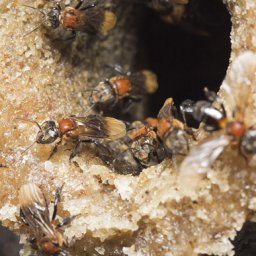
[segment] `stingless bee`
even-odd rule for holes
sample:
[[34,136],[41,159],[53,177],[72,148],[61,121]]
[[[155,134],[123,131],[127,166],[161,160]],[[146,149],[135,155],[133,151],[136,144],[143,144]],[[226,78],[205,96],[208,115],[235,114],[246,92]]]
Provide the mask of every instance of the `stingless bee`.
[[42,22],[36,27],[33,31],[43,24],[54,29],[61,27],[72,32],[74,38],[77,32],[84,32],[88,34],[97,34],[104,35],[114,28],[116,21],[116,15],[112,11],[106,10],[102,7],[97,7],[97,3],[84,4],[87,1],[80,0],[75,7],[67,6],[63,9],[57,3],[55,6],[48,9],[37,9],[31,6],[24,6],[38,10],[42,14],[43,18]]
[[157,134],[162,141],[165,148],[167,152],[171,155],[187,155],[189,148],[189,135],[190,131],[186,129],[186,127],[183,122],[180,121],[176,118],[177,114],[177,110],[175,106],[172,98],[168,98],[165,102],[163,106],[160,110],[158,114],[157,130]]
[[140,164],[143,168],[149,167],[160,163],[161,162],[162,162],[165,157],[165,150],[162,144],[158,139],[157,135],[153,129],[153,127],[147,126],[143,125],[145,126],[139,127],[137,128],[127,132],[127,142],[134,158],[138,160]]
[[44,194],[40,188],[36,184],[32,183],[28,183],[21,187],[19,192],[20,214],[21,218],[24,223],[29,226],[29,227],[33,233],[34,237],[32,241],[36,248],[48,255],[55,255],[58,253],[64,252],[62,249],[66,243],[64,238],[57,228],[70,223],[71,219],[64,219],[62,223],[56,226],[51,222],[55,219],[57,212],[57,205],[60,199],[60,195],[62,187],[57,189],[54,202],[54,210],[51,220],[47,201]]
[[137,72],[131,73],[124,73],[121,67],[115,66],[114,68],[118,75],[116,75],[99,83],[91,92],[89,98],[89,102],[91,106],[101,109],[108,107],[112,108],[122,101],[123,105],[123,109],[127,112],[133,102],[140,101],[143,95],[147,94],[151,94],[155,92],[158,87],[157,78],[155,74],[151,71],[147,70],[142,70]]
[[117,140],[115,141],[110,141],[109,143],[105,144],[101,144],[96,142],[96,145],[99,158],[103,160],[103,162],[107,165],[117,173],[124,175],[132,174],[133,175],[139,175],[143,168],[137,159],[135,159],[128,145],[121,140]]
[[39,130],[35,142],[39,144],[50,144],[54,142],[58,139],[59,140],[55,145],[49,158],[56,152],[58,147],[62,141],[71,141],[76,143],[74,148],[70,156],[70,160],[78,154],[81,149],[83,143],[94,143],[97,141],[99,142],[104,139],[109,140],[115,140],[124,137],[126,134],[126,127],[125,123],[117,119],[110,117],[103,117],[99,115],[89,115],[84,117],[79,117],[73,116],[65,118],[61,118],[57,123],[54,121],[46,121],[41,125],[34,121],[23,119],[22,120],[32,122],[38,126]]
[[138,175],[143,169],[157,164],[161,162],[165,157],[165,150],[162,144],[158,139],[156,134],[152,127],[146,126],[142,123],[137,121],[130,125],[131,129],[127,133],[125,137],[117,141],[106,144],[97,145],[98,154],[101,159],[118,173],[123,174],[129,174]]
[[239,154],[247,159],[256,153],[256,132],[254,120],[252,112],[249,107],[252,106],[253,98],[252,84],[256,82],[255,76],[256,66],[255,56],[248,53],[244,53],[236,60],[232,64],[228,75],[223,85],[223,91],[226,95],[225,99],[228,103],[231,111],[228,115],[226,109],[222,103],[220,98],[213,92],[206,91],[208,101],[199,101],[194,104],[194,116],[197,120],[202,121],[204,125],[204,129],[212,134],[206,141],[194,147],[183,161],[180,167],[181,174],[194,173],[206,173],[214,162],[220,155],[228,145],[233,144],[237,145],[239,150]]

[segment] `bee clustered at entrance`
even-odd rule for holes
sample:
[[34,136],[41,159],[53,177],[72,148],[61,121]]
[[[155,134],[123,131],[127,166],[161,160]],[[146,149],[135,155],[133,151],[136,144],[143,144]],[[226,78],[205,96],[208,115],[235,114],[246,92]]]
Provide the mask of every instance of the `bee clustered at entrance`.
[[[46,160],[52,149],[52,145],[34,145],[23,154],[24,150],[34,142],[38,129],[34,124],[17,120],[16,118],[35,120],[41,123],[46,120],[56,120],[65,116],[91,114],[86,91],[105,78],[103,66],[107,64],[119,64],[127,70],[153,69],[159,76],[160,93],[137,105],[133,118],[138,119],[150,114],[155,116],[167,97],[172,97],[177,105],[185,98],[202,99],[203,95],[196,96],[185,93],[186,87],[183,92],[172,91],[167,68],[168,60],[157,67],[157,50],[162,57],[161,45],[153,46],[147,31],[142,36],[143,19],[159,19],[157,23],[164,27],[169,25],[160,20],[159,15],[152,10],[145,11],[145,6],[131,6],[116,0],[115,4],[122,6],[117,11],[118,20],[115,28],[105,39],[80,35],[71,43],[51,40],[54,36],[58,38],[58,32],[54,33],[43,26],[32,33],[24,36],[40,22],[40,17],[33,11],[22,6],[25,2],[3,0],[0,6],[1,44],[0,64],[2,85],[0,94],[1,128],[1,164],[11,166],[0,170],[1,185],[0,193],[1,199],[0,218],[3,225],[21,235],[21,242],[25,244],[22,253],[31,256],[31,246],[27,239],[31,233],[20,221],[18,194],[22,185],[31,182],[37,184],[44,193],[48,202],[53,198],[55,189],[65,183],[57,218],[76,216],[69,226],[65,227],[62,232],[70,246],[69,250],[71,255],[198,255],[202,254],[233,255],[232,241],[247,219],[251,217],[256,207],[255,187],[256,183],[254,168],[247,166],[244,160],[235,149],[229,148],[216,160],[204,179],[200,180],[196,192],[191,197],[184,196],[182,184],[177,184],[179,172],[177,168],[184,157],[177,156],[176,167],[169,156],[162,163],[142,170],[139,176],[123,175],[114,172],[104,164],[90,145],[85,145],[79,155],[70,164],[69,159],[73,144],[69,143],[59,149],[50,160]],[[229,0],[225,2],[230,12],[233,26],[231,34],[232,51],[231,62],[241,55],[243,49],[251,50],[252,58],[255,51],[255,33],[251,27],[255,25],[256,4]],[[206,42],[209,35],[204,35],[204,28],[195,31],[190,28],[173,27],[173,31],[185,34],[180,37],[189,44],[187,33],[195,40]],[[229,43],[219,56],[224,59],[221,63],[222,68],[210,86],[211,89],[218,88],[224,76],[229,56]],[[254,94],[255,81],[255,69],[249,68],[245,71],[238,68],[236,74],[238,80],[249,84]],[[232,104],[221,87],[220,93],[229,114],[232,112]],[[234,82],[231,66],[224,81],[233,87]],[[199,81],[198,88],[187,89],[200,92],[209,80]],[[253,116],[255,104],[251,103],[248,108],[247,120]],[[182,66],[179,76],[185,77],[190,67]],[[33,2],[33,6],[44,7],[45,1],[40,0]],[[206,138],[206,134],[199,128],[199,138]],[[164,35],[159,34],[159,42],[165,39]],[[183,60],[187,56],[175,56]],[[168,29],[159,31],[164,34]],[[178,83],[179,77],[173,77]],[[243,76],[250,77],[243,81]],[[168,93],[164,93],[166,86]],[[199,73],[204,74],[204,69]]]

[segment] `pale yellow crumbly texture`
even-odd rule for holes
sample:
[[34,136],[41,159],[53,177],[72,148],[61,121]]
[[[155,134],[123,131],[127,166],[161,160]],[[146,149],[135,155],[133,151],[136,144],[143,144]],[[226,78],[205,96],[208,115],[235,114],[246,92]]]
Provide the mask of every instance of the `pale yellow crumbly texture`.
[[[256,176],[255,169],[246,165],[244,159],[238,155],[237,150],[227,149],[203,179],[192,198],[184,196],[177,184],[178,170],[173,168],[170,160],[166,160],[160,165],[144,170],[139,177],[117,175],[102,164],[90,146],[84,148],[82,153],[74,159],[78,164],[70,164],[68,160],[72,144],[61,147],[51,160],[47,161],[52,145],[35,145],[23,154],[22,153],[35,139],[38,128],[34,125],[14,118],[27,118],[41,122],[45,120],[56,120],[63,116],[88,114],[86,104],[85,89],[100,80],[103,63],[117,63],[131,65],[134,55],[135,42],[132,32],[126,33],[124,38],[120,30],[129,19],[117,21],[118,27],[105,39],[82,37],[72,44],[60,47],[64,42],[50,41],[52,34],[43,27],[23,37],[40,22],[40,15],[33,10],[23,7],[22,4],[33,4],[33,6],[44,6],[45,1],[13,1],[2,0],[0,4],[0,79],[1,83],[0,120],[1,125],[0,152],[1,162],[10,168],[1,168],[0,175],[0,221],[21,235],[21,240],[25,242],[30,230],[22,225],[19,218],[18,192],[21,185],[30,182],[40,184],[49,202],[54,195],[55,188],[65,183],[62,196],[62,203],[58,214],[60,218],[77,215],[70,225],[65,229],[64,234],[69,244],[71,255],[117,255],[142,256],[146,255],[169,256],[208,254],[225,255],[234,255],[231,241],[250,214],[256,207]],[[233,26],[231,35],[232,49],[231,61],[235,60],[245,49],[256,53],[256,0],[225,0],[232,15]],[[23,250],[23,255],[29,255],[28,243]],[[255,78],[248,84],[255,90]],[[253,113],[255,101],[249,107]],[[232,85],[234,81],[230,79],[226,81]],[[251,69],[254,73],[251,77],[255,77],[255,69]],[[177,159],[178,164],[183,159]]]

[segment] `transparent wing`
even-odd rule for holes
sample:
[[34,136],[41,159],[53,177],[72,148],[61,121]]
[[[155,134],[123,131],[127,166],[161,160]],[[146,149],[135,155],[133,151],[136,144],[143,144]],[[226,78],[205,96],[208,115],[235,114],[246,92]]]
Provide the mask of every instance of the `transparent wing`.
[[90,115],[86,117],[72,117],[73,120],[77,122],[78,125],[81,124],[80,130],[79,137],[81,140],[91,138],[102,139],[107,138],[114,139],[118,139],[125,136],[126,132],[126,127],[123,121],[110,117],[103,117],[99,115]]
[[221,90],[221,94],[225,100],[225,105],[228,109],[229,115],[234,114],[236,119],[248,119],[249,123],[246,125],[250,126],[250,121],[249,115],[250,115],[248,106],[252,106],[253,98],[253,85],[255,84],[256,78],[255,74],[256,72],[256,55],[250,52],[245,52],[235,59],[231,65],[230,69],[227,74],[227,76],[223,83]]
[[207,141],[191,149],[189,153],[185,158],[181,164],[180,167],[180,171],[182,174],[191,173],[195,174],[196,173],[200,174],[205,173],[207,172],[209,168],[219,156],[223,151],[226,146],[230,143],[231,137],[226,135],[222,135],[218,137]]
[[20,209],[23,217],[25,221],[29,226],[32,230],[34,234],[37,239],[44,234],[46,235],[50,234],[54,237],[54,232],[51,223],[50,223],[48,206],[44,195],[38,186],[32,183],[30,183],[22,186],[20,190],[19,197]]

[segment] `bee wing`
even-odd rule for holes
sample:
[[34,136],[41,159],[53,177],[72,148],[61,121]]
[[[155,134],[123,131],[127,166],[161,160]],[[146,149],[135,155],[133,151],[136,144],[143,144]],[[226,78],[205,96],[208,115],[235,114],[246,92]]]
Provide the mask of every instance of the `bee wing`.
[[22,213],[23,217],[25,221],[33,231],[37,239],[44,234],[50,234],[54,237],[54,231],[50,222],[49,215],[49,211],[48,207],[47,202],[43,193],[38,186],[32,183],[30,183],[22,186],[19,193],[19,197],[20,209]]
[[225,97],[226,104],[230,113],[235,112],[236,118],[243,119],[248,119],[248,126],[250,122],[252,122],[253,118],[250,118],[249,107],[253,101],[253,86],[256,81],[256,75],[255,77],[256,69],[256,55],[250,52],[246,52],[241,54],[238,58],[234,60],[232,64],[226,78],[223,83],[221,91],[221,95]]
[[83,127],[84,125],[84,131],[79,134],[79,137],[81,140],[90,138],[102,139],[106,138],[113,139],[118,139],[125,136],[126,134],[126,128],[125,123],[117,119],[110,117],[104,117],[97,115],[90,115],[86,117],[72,117],[72,119],[76,121],[78,124],[78,126],[80,122]]
[[210,167],[223,151],[226,146],[230,143],[231,137],[226,135],[222,135],[215,138],[207,141],[191,149],[189,153],[185,158],[181,164],[180,166],[180,170],[181,174],[186,174],[184,175],[191,173],[195,174],[196,173],[200,174],[205,173],[207,172],[209,167]]

